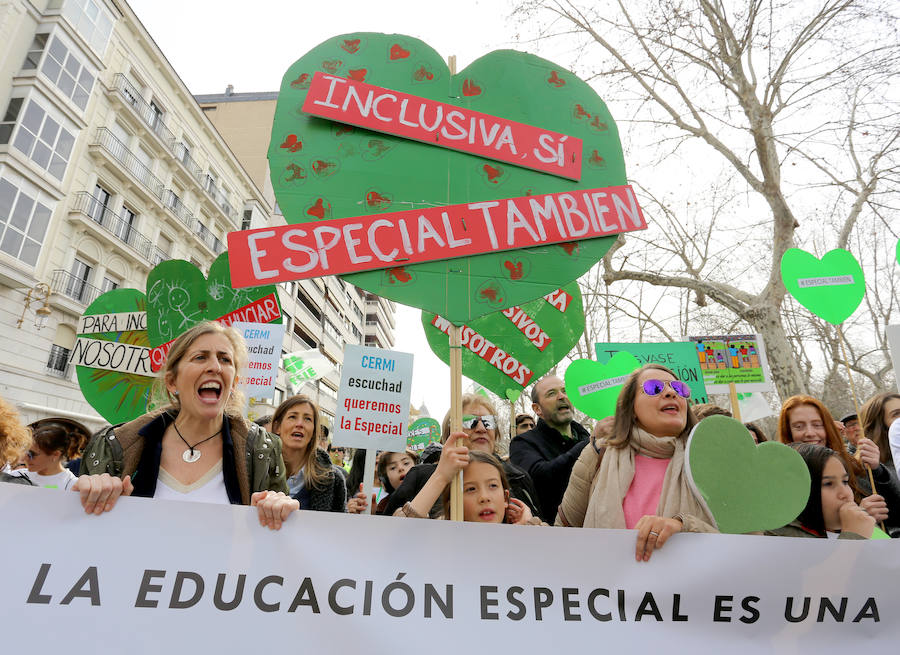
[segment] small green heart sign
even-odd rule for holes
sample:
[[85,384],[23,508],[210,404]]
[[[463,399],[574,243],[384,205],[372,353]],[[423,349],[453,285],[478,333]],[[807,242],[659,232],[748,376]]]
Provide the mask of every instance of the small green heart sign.
[[[577,282],[572,282],[544,297],[475,319],[462,328],[462,373],[497,395],[514,401],[525,387],[538,379],[564,357],[580,338],[584,328],[584,314],[581,296]],[[449,345],[447,333],[451,324],[443,317],[423,312],[422,322],[430,348],[443,361],[449,364]]]
[[437,420],[430,417],[420,417],[411,423],[407,430],[407,449],[420,453],[431,443],[439,443],[441,436],[441,427]]
[[566,393],[575,407],[594,419],[599,420],[614,414],[617,400],[623,384],[631,373],[641,367],[640,361],[633,355],[625,351],[616,353],[605,365],[586,358],[575,360],[566,368],[565,381]]
[[828,322],[837,325],[845,320],[857,309],[865,294],[865,282],[862,268],[852,253],[843,249],[836,249],[827,253],[820,259],[802,249],[790,248],[784,254],[781,261],[781,275],[787,291],[802,305],[814,314]]
[[803,458],[793,449],[777,442],[766,442],[756,445],[748,430],[737,420],[723,416],[710,416],[696,425],[689,439],[686,456],[689,477],[714,516],[721,533],[740,534],[781,528],[795,519],[805,507],[810,491],[810,476]]

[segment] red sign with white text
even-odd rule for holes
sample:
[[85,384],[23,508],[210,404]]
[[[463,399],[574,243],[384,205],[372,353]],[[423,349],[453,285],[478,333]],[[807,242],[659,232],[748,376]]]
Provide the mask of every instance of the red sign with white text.
[[302,108],[304,112],[324,118],[451,149],[457,150],[574,180],[581,179],[582,140],[578,138],[449,104],[328,74],[318,72],[314,75]]
[[624,185],[572,192],[563,192],[322,221],[268,228],[230,232],[227,237],[232,287],[242,288],[293,280],[366,271],[501,251],[589,239],[647,228],[631,185]]

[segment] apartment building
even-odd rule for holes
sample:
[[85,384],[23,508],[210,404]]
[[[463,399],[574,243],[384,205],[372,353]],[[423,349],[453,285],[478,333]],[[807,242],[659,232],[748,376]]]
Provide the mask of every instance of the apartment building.
[[[287,352],[317,348],[329,358],[336,367],[334,371],[322,379],[295,388],[289,386],[282,371],[277,382],[275,404],[287,393],[304,393],[317,400],[325,425],[332,426],[336,406],[344,343],[362,344],[392,349],[394,343],[395,311],[394,302],[368,293],[334,276],[279,285],[282,289],[281,299],[286,321],[286,335],[283,350]],[[229,85],[224,94],[196,95],[195,99],[239,159],[267,200],[275,209],[272,225],[285,225],[285,220],[278,209],[269,175],[267,153],[278,92],[236,93]],[[264,414],[267,410],[266,403],[251,407],[251,414]]]
[[[119,287],[144,288],[148,272],[159,262],[173,257],[191,261],[205,272],[224,247],[227,232],[270,224],[275,202],[264,193],[265,184],[248,173],[128,5],[120,0],[8,0],[0,4],[0,322],[0,395],[15,404],[27,422],[48,415],[73,417],[95,428],[103,423],[80,393],[69,359],[79,315],[102,292]],[[328,304],[322,282],[298,303],[317,309]],[[323,343],[340,340],[343,326],[336,324]],[[317,334],[301,332],[306,345],[318,341]],[[348,301],[340,297],[332,299],[339,307]]]

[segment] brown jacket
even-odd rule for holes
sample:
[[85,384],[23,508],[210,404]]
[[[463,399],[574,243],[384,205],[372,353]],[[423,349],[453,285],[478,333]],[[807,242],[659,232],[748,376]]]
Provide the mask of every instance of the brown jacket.
[[[234,447],[236,472],[242,503],[249,506],[252,493],[266,490],[288,492],[284,466],[281,453],[281,442],[278,437],[266,432],[257,425],[226,416],[229,422],[230,432]],[[127,423],[102,429],[93,436],[84,451],[81,474],[99,474],[106,473],[120,478],[134,473],[138,468],[146,439],[138,433],[141,429],[159,416],[159,412],[146,414]]]

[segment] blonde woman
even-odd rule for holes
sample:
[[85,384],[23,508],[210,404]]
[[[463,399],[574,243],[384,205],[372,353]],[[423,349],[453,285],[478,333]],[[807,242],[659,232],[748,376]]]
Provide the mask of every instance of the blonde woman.
[[13,473],[10,467],[24,457],[32,443],[31,431],[21,423],[18,414],[12,406],[0,397],[0,481],[24,484],[32,484],[27,477],[19,473]]
[[120,494],[210,503],[252,505],[258,507],[260,524],[276,530],[300,504],[286,495],[285,471],[279,440],[242,417],[243,397],[234,386],[236,375],[247,363],[246,345],[237,331],[213,322],[204,322],[190,329],[174,341],[156,381],[155,395],[167,403],[163,410],[149,413],[128,423],[109,427],[97,433],[85,449],[82,464],[82,475],[76,483],[86,513],[98,514],[111,510]]

